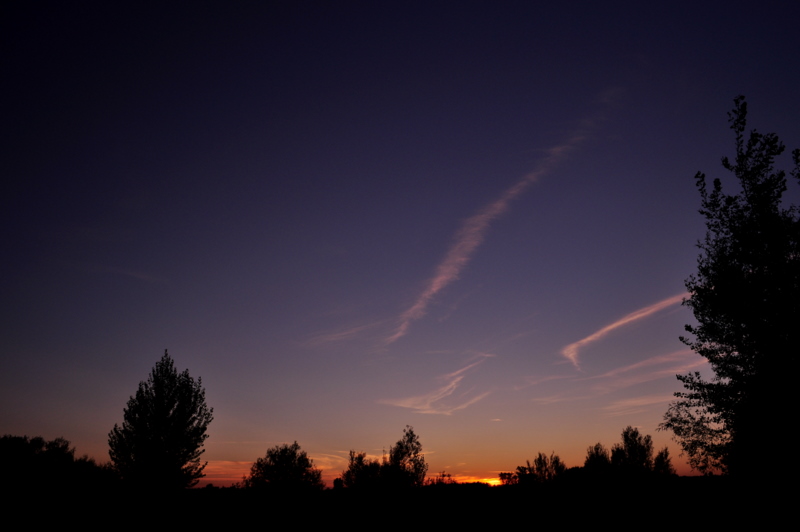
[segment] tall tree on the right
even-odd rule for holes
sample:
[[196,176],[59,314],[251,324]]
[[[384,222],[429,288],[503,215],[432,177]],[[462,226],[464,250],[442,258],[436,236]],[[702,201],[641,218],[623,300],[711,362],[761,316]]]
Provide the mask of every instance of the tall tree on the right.
[[[705,174],[699,172],[695,177],[701,197],[701,214],[706,218],[706,238],[699,242],[698,272],[685,281],[689,296],[684,302],[693,312],[697,324],[685,326],[690,338],[680,337],[683,342],[708,360],[714,373],[714,377],[707,381],[697,372],[678,376],[686,391],[677,393],[660,426],[673,432],[693,468],[705,473],[721,472],[744,477],[756,475],[762,466],[765,433],[774,427],[761,421],[768,412],[787,407],[785,403],[791,373],[787,366],[800,347],[800,212],[795,204],[784,208],[781,197],[787,189],[786,172],[774,169],[774,160],[786,149],[775,133],[761,134],[753,129],[745,139],[747,107],[743,96],[738,96],[728,118],[736,140],[735,160],[722,159],[723,167],[734,174],[738,182],[738,194],[725,194],[718,178],[708,190]],[[792,176],[800,181],[800,150],[794,150]]]

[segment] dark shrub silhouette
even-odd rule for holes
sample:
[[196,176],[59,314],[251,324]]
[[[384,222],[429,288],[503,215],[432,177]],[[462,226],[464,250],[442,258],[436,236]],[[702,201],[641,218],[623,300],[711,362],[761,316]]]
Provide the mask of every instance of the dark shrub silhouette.
[[264,458],[259,458],[251,467],[250,475],[244,479],[243,486],[247,488],[285,490],[293,491],[302,490],[320,490],[324,488],[324,484],[321,479],[321,471],[313,467],[313,462],[295,441],[292,445],[284,444],[268,449]]

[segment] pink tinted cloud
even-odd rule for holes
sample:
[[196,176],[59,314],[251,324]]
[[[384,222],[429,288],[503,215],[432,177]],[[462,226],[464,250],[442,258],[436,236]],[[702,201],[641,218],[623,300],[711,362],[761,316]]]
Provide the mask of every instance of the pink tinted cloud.
[[568,345],[562,349],[561,354],[571,362],[575,368],[579,368],[578,356],[580,349],[590,344],[600,340],[616,329],[645,318],[663,309],[681,302],[689,294],[683,293],[668,298],[643,308],[639,309],[604,327],[592,334],[578,341]]
[[417,413],[430,414],[450,415],[456,411],[464,409],[488,396],[490,392],[485,392],[480,394],[466,397],[470,394],[461,394],[460,398],[454,406],[451,402],[445,403],[443,401],[453,395],[459,387],[467,371],[475,367],[494,355],[488,354],[482,354],[478,360],[456,371],[440,376],[439,380],[444,381],[443,385],[425,394],[405,398],[380,400],[379,403],[411,409]]

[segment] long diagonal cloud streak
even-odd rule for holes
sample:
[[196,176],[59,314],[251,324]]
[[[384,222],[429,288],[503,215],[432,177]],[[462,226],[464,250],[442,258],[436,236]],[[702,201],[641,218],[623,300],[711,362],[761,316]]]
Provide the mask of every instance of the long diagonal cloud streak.
[[467,264],[485,238],[485,234],[494,220],[507,211],[512,201],[519,196],[538,179],[550,171],[572,150],[585,138],[585,134],[580,133],[573,136],[569,141],[548,150],[547,155],[536,170],[528,174],[504,191],[499,198],[490,203],[464,222],[456,234],[454,241],[442,262],[437,266],[435,274],[411,307],[401,314],[398,325],[393,334],[386,339],[387,345],[396,341],[407,333],[411,323],[423,317],[432,298],[452,282],[458,279],[460,273]]
[[663,300],[659,302],[637,310],[610,324],[600,329],[594,333],[578,341],[568,345],[562,349],[561,354],[566,358],[577,368],[579,368],[578,354],[580,349],[587,345],[598,341],[616,329],[631,323],[645,318],[667,307],[681,302],[689,293],[682,293]]

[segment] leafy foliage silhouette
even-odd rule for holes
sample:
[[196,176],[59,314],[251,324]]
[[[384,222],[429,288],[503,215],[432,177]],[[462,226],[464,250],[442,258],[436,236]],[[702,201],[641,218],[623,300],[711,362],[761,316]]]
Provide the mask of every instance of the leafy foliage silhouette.
[[594,472],[606,472],[611,465],[611,457],[608,450],[599,442],[587,449],[587,455],[584,464],[584,469]]
[[664,447],[654,456],[654,449],[651,436],[641,434],[637,428],[629,426],[622,430],[621,442],[613,445],[610,451],[600,443],[588,447],[583,469],[584,473],[592,477],[607,477],[628,478],[632,475],[640,476],[654,474],[662,476],[675,475],[675,470],[671,462],[668,448]]
[[278,445],[268,449],[264,458],[259,458],[252,466],[249,476],[244,479],[243,485],[248,488],[275,489],[296,491],[301,490],[319,490],[324,488],[320,470],[314,467],[313,462],[295,441],[292,445],[286,444]]
[[653,443],[650,435],[643,435],[635,428],[628,426],[622,431],[622,442],[612,446],[611,453],[611,462],[613,466],[635,473],[642,473],[651,471],[653,467]]
[[[671,404],[659,429],[672,431],[693,468],[705,473],[722,472],[745,476],[760,472],[760,416],[770,408],[783,408],[789,388],[788,373],[780,369],[784,357],[795,352],[800,342],[800,241],[800,223],[797,206],[782,207],[782,195],[787,189],[785,172],[774,170],[774,160],[786,149],[775,133],[762,134],[752,130],[745,141],[747,106],[743,96],[737,96],[733,110],[728,114],[731,129],[735,132],[736,155],[733,162],[723,157],[722,166],[736,176],[740,190],[738,194],[725,194],[718,178],[708,190],[705,174],[698,172],[695,177],[701,200],[700,212],[706,219],[706,237],[699,244],[698,272],[685,280],[690,297],[683,302],[693,311],[697,324],[685,326],[694,339],[680,337],[683,342],[709,361],[715,376],[707,381],[697,372],[678,376],[686,391],[674,394],[679,399]],[[800,148],[793,151],[793,177],[800,179],[800,152]]]
[[531,486],[540,484],[551,481],[560,476],[567,470],[566,466],[559,456],[553,452],[549,457],[540,451],[532,463],[526,460],[526,465],[518,466],[515,472],[500,472],[499,477],[502,485],[514,485]]
[[367,458],[367,453],[350,451],[348,467],[341,476],[343,486],[349,488],[403,488],[418,487],[424,485],[428,466],[425,462],[419,437],[415,434],[412,426],[406,426],[403,432],[403,437],[394,445],[390,448],[388,458],[385,454],[381,461]]
[[173,361],[165,350],[163,357],[156,363],[147,380],[140,383],[136,395],[130,398],[124,412],[124,419],[122,427],[115,425],[109,435],[110,456],[114,466],[124,481],[137,486],[149,485],[156,489],[168,490],[194,486],[203,475],[206,464],[200,464],[208,424],[213,420],[213,410],[207,407],[201,379],[195,381],[186,370],[180,374],[176,371]]
[[422,446],[418,436],[414,432],[412,426],[407,426],[403,431],[403,436],[394,446],[390,447],[388,462],[385,467],[385,474],[389,479],[390,484],[397,487],[417,487],[423,485],[428,468],[422,453]]
[[342,483],[343,487],[363,489],[381,487],[381,483],[382,463],[375,459],[369,459],[365,452],[357,452],[351,450],[349,454],[349,461],[347,469],[341,474]]
[[671,458],[667,447],[665,447],[658,452],[653,461],[653,472],[660,475],[676,475],[676,471],[671,462]]
[[566,467],[560,457],[553,452],[549,457],[546,454],[539,452],[532,465],[530,461],[526,461],[526,466],[518,466],[517,471],[518,483],[524,485],[535,483],[541,483],[551,481],[566,471]]

